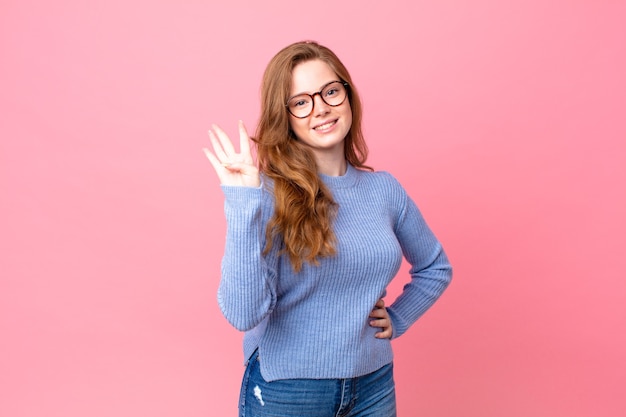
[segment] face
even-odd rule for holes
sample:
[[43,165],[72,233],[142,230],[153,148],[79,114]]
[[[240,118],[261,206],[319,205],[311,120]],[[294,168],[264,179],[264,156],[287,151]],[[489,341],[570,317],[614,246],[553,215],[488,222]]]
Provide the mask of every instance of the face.
[[[327,104],[321,99],[320,95],[315,95],[313,111],[309,116],[300,119],[290,114],[289,118],[291,128],[300,141],[310,147],[318,161],[331,159],[344,161],[344,140],[352,125],[352,113],[348,98],[341,104],[334,107]],[[290,97],[303,93],[312,95],[320,90],[324,86],[333,81],[339,81],[340,79],[327,63],[319,60],[313,60],[298,64],[293,70]]]

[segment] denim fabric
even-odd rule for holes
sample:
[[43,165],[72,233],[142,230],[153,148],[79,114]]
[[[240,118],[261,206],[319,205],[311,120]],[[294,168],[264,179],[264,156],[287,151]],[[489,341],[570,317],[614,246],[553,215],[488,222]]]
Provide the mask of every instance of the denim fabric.
[[372,373],[360,377],[344,379],[288,379],[266,382],[260,374],[260,360],[257,350],[249,360],[244,375],[240,394],[239,417],[365,417],[396,417],[395,387],[393,377],[393,365],[389,364]]

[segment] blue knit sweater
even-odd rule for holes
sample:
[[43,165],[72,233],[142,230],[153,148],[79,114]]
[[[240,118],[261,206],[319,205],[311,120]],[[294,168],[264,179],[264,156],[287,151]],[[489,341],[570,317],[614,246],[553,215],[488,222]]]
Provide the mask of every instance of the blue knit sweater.
[[224,186],[227,232],[221,279],[218,291],[218,302],[225,317],[237,329],[244,331],[244,354],[247,359],[258,347],[262,374],[266,380],[298,378],[350,378],[370,373],[391,362],[393,358],[390,340],[374,338],[378,328],[370,327],[368,317],[377,300],[385,294],[387,286],[399,270],[403,254],[411,266],[411,279],[399,297],[387,308],[392,321],[394,338],[403,334],[440,296],[451,280],[452,269],[441,246],[425,222],[416,206],[399,183],[389,173],[361,171],[349,165],[346,174],[338,177],[321,176],[339,207],[333,226],[337,241],[335,256],[321,259],[318,266],[305,263],[301,271],[295,274],[287,256],[276,256],[281,244],[275,244],[270,254],[262,255],[265,244],[265,227],[273,212],[274,203],[270,185],[266,182],[259,188]]

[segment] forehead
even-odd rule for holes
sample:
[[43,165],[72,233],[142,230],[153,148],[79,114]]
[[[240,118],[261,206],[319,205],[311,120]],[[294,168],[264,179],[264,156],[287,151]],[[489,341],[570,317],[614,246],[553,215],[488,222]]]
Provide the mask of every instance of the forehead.
[[292,72],[291,95],[294,95],[300,93],[309,93],[316,92],[324,85],[332,81],[339,80],[339,78],[327,63],[320,60],[309,61],[303,62],[295,66]]

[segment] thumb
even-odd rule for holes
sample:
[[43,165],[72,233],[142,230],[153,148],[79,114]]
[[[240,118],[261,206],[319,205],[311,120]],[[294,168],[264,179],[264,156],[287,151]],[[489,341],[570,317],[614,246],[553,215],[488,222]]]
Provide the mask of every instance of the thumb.
[[246,183],[251,186],[260,186],[260,178],[258,169],[253,165],[248,164],[240,162],[226,162],[222,164],[226,169],[232,173],[238,173],[248,179]]

